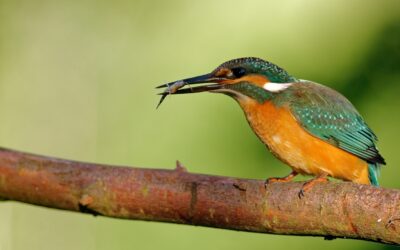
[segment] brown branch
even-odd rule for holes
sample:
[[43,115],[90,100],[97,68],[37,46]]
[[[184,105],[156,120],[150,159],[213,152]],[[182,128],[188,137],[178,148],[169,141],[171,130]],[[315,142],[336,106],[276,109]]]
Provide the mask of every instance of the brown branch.
[[69,161],[23,153],[0,148],[0,197],[4,198],[48,207],[119,218],[158,221],[205,226],[245,231],[279,234],[324,236],[328,239],[338,237],[359,239],[396,244],[400,244],[400,191],[348,183],[322,183],[315,186],[300,200],[297,195],[302,183],[274,183],[265,188],[263,181],[193,174],[187,172],[183,167],[179,166],[174,170],[147,169],[109,166]]

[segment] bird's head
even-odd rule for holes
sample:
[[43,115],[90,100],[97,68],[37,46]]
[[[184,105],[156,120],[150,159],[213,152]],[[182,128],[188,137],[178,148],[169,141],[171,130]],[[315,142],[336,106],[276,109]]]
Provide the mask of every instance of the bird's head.
[[[288,74],[285,70],[267,61],[258,58],[250,57],[234,59],[222,64],[215,69],[210,73],[173,82],[159,86],[157,88],[167,87],[167,90],[162,94],[163,96],[159,104],[162,102],[166,95],[171,94],[179,94],[205,92],[223,93],[233,97],[238,100],[249,99],[249,98],[261,103],[265,102],[274,93],[282,91],[288,87],[293,82],[297,80]],[[192,87],[193,84],[212,83],[194,87]],[[189,88],[182,88],[188,84]]]

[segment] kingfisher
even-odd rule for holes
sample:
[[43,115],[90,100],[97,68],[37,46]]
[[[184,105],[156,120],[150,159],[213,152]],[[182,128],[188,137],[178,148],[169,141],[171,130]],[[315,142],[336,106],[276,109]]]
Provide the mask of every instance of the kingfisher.
[[232,97],[241,107],[251,128],[272,154],[290,167],[292,171],[286,177],[273,177],[266,180],[265,185],[275,182],[290,182],[297,174],[314,176],[304,183],[299,193],[300,199],[315,183],[328,181],[327,176],[355,183],[378,186],[378,177],[380,166],[387,164],[376,147],[377,137],[348,99],[338,92],[326,86],[307,80],[297,79],[282,68],[272,63],[259,58],[251,57],[230,60],[220,65],[210,73],[173,82],[156,87],[159,88],[168,87],[163,93],[159,105],[168,94],[181,94],[205,92],[221,93]]

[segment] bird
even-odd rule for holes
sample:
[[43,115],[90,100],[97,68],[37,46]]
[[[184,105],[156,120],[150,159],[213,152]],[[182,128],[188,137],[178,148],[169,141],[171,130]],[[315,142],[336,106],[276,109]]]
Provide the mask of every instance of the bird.
[[350,101],[336,90],[312,81],[299,79],[291,75],[284,69],[268,61],[254,57],[246,57],[226,61],[209,73],[161,85],[156,88],[168,88],[161,95],[160,105],[167,95],[183,94],[205,92],[222,93],[235,99],[243,111],[250,127],[273,155],[290,167],[292,171],[286,177],[271,177],[265,180],[265,186],[275,182],[290,182],[297,174],[314,176],[305,182],[298,194],[300,198],[318,182],[326,182],[331,177],[360,184],[379,186],[378,178],[380,167],[387,164],[376,147],[377,137]]

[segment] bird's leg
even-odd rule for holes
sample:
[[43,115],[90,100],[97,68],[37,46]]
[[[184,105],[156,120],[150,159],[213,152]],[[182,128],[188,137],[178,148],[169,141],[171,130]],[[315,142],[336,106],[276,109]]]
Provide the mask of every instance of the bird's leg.
[[302,187],[298,194],[299,198],[301,199],[305,194],[305,192],[309,191],[316,183],[327,182],[328,180],[327,176],[329,175],[325,172],[324,172],[305,182]]
[[266,179],[265,184],[266,187],[269,184],[276,182],[287,182],[291,181],[294,177],[298,175],[299,174],[295,171],[292,171],[290,174],[284,177],[273,177]]

